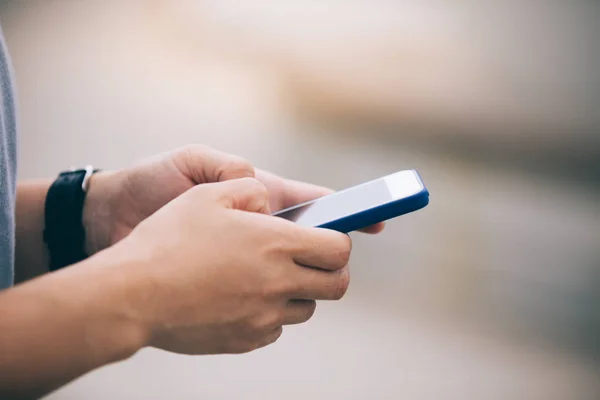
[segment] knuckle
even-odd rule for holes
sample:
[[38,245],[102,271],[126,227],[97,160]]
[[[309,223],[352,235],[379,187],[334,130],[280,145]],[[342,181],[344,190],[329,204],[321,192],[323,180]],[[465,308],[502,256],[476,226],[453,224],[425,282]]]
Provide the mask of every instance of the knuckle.
[[273,261],[267,263],[268,265],[268,269],[264,269],[263,272],[262,283],[259,288],[260,294],[264,300],[269,301],[286,297],[288,293],[294,289],[296,282],[290,277],[290,268],[286,268],[287,264],[284,259],[274,250],[267,250],[265,253],[264,259],[270,259]]
[[270,336],[269,344],[275,343],[282,335],[283,333],[283,327],[281,326],[279,326]]
[[252,177],[243,177],[236,180],[239,184],[247,186],[251,188],[254,193],[258,196],[267,197],[268,195],[268,189],[263,183]]
[[251,319],[248,324],[248,332],[252,334],[254,334],[257,332],[261,331],[263,328],[263,319],[260,317],[256,317],[252,319]]
[[197,156],[205,154],[207,152],[212,151],[212,149],[204,145],[198,144],[188,144],[175,151],[183,157],[189,160],[193,160]]
[[274,343],[280,338],[284,330],[281,325],[272,329],[267,333],[261,336],[256,340],[240,340],[233,343],[230,347],[230,353],[235,354],[242,354],[249,353],[258,349],[265,347]]
[[338,278],[335,286],[334,295],[334,300],[341,300],[346,293],[349,287],[350,282],[350,278],[349,269],[346,267],[341,270],[338,274]]
[[304,243],[304,233],[301,227],[295,223],[282,218],[273,218],[269,223],[271,228],[268,232],[270,242],[274,251],[286,256],[286,258],[291,258],[293,254],[303,251],[307,247]]
[[254,185],[256,190],[259,195],[266,197],[268,196],[268,190],[266,186],[261,182],[254,178],[245,178],[248,179]]
[[255,347],[255,349],[265,347],[274,343],[282,336],[283,330],[282,326],[279,326],[263,338]]
[[310,301],[306,308],[305,314],[303,320],[303,322],[306,322],[310,320],[314,315],[316,311],[316,307],[317,307],[316,301]]
[[352,242],[349,236],[348,235],[344,235],[344,240],[341,247],[340,248],[339,254],[340,258],[340,261],[343,266],[347,265],[349,263],[352,251]]
[[221,166],[219,171],[220,175],[224,177],[231,176],[239,177],[243,176],[248,177],[254,177],[255,173],[254,168],[250,162],[243,158],[236,156],[230,156],[228,160]]
[[266,315],[265,316],[263,320],[263,328],[265,329],[272,330],[282,325],[283,317],[282,313],[278,312],[273,312]]
[[271,312],[266,312],[252,321],[251,327],[254,332],[259,332],[270,331],[277,327],[281,325],[282,317],[279,312],[273,311]]

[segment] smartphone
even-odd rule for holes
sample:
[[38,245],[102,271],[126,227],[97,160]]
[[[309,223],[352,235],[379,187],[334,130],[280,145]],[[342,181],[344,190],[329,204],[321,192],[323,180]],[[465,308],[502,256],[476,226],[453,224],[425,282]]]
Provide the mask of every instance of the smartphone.
[[427,206],[429,202],[429,193],[416,170],[405,170],[328,195],[278,212],[273,215],[295,222],[303,226],[325,228],[347,233],[421,209]]

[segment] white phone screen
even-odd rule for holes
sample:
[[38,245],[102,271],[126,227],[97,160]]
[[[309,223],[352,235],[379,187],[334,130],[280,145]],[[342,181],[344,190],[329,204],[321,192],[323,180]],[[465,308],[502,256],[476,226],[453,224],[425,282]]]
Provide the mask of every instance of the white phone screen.
[[297,223],[303,226],[312,227],[321,226],[329,222],[337,220],[404,198],[414,195],[422,191],[424,187],[415,171],[408,170],[398,172],[394,174],[352,187],[298,206],[276,213],[275,215]]

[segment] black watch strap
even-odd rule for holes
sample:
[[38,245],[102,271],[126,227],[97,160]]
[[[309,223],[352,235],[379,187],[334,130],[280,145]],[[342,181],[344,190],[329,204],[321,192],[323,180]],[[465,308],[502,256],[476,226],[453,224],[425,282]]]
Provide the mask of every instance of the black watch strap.
[[49,188],[46,198],[45,207],[45,219],[44,240],[49,251],[50,259],[50,270],[55,271],[66,266],[74,264],[86,258],[85,245],[85,231],[82,220],[83,210],[89,178],[96,171],[91,166],[85,169],[73,170],[61,173]]

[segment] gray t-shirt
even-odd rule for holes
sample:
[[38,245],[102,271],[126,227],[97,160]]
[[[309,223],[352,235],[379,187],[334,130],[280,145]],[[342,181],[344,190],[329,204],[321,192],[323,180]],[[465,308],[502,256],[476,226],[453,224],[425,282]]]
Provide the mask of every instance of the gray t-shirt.
[[15,211],[16,181],[16,137],[17,133],[16,108],[10,62],[6,49],[2,31],[0,26],[0,290],[12,286],[14,279]]

